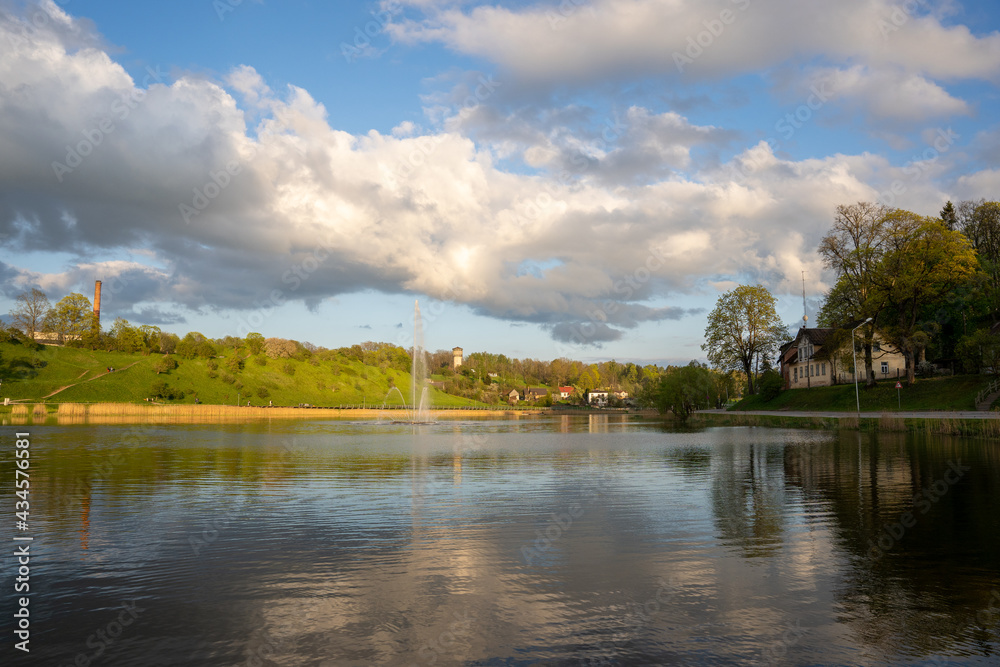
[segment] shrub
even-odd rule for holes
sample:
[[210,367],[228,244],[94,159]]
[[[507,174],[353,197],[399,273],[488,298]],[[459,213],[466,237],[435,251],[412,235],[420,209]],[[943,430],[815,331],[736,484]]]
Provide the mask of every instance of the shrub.
[[214,359],[210,359],[207,363],[207,368],[208,366],[209,370],[214,371],[218,369],[218,364]]
[[218,373],[216,371],[212,370],[207,374],[210,379],[214,379],[218,377]]
[[783,387],[783,379],[781,375],[778,371],[771,369],[767,369],[762,375],[759,388],[760,396],[766,401],[770,401],[777,397],[781,392]]
[[295,373],[295,366],[291,362],[287,362],[282,366],[282,371],[286,374],[292,377]]
[[262,366],[267,366],[267,357],[260,355],[254,356],[254,361],[257,365]]
[[227,367],[231,373],[236,374],[243,370],[244,366],[244,362],[243,358],[239,357],[235,352],[227,361]]
[[173,357],[166,355],[153,365],[153,370],[158,374],[163,373],[167,373],[171,370],[175,369],[179,366],[177,362]]
[[265,387],[261,386],[256,390],[256,394],[259,398],[263,399],[267,399],[270,395],[269,390]]
[[235,384],[236,379],[233,375],[227,372],[222,372],[221,377],[222,381],[228,384]]

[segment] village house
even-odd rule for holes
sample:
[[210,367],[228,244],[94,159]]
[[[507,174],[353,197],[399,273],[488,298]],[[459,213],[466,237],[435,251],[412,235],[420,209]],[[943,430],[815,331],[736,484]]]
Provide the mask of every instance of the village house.
[[[781,347],[779,355],[780,371],[784,381],[784,388],[807,388],[854,382],[852,370],[854,361],[851,346],[851,327],[839,328],[800,328],[796,338]],[[872,352],[873,369],[878,380],[905,377],[905,358],[903,354],[885,342],[883,337],[876,331]],[[863,359],[860,348],[858,354],[858,365],[862,370],[859,380],[863,379]]]
[[513,405],[518,403],[520,399],[520,394],[516,389],[512,389],[507,395],[507,399],[510,404]]
[[522,400],[527,401],[535,401],[543,399],[550,393],[547,387],[533,387],[531,388],[526,388],[523,393]]
[[571,386],[559,386],[560,399],[565,399],[569,398],[572,394],[575,389]]
[[588,391],[585,393],[584,400],[586,404],[602,407],[607,406],[609,393],[610,392],[602,390],[600,391]]

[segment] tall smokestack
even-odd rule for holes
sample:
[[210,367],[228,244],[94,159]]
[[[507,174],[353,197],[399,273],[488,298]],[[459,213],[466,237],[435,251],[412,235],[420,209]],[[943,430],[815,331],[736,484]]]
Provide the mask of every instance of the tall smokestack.
[[95,283],[94,310],[94,315],[99,324],[100,318],[101,294],[102,281],[98,280]]

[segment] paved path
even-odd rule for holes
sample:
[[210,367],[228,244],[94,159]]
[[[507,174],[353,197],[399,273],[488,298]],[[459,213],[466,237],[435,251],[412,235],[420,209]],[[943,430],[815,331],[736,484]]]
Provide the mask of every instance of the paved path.
[[[1000,411],[989,412],[971,411],[920,411],[905,411],[901,412],[860,412],[862,418],[880,418],[884,417],[897,418],[975,419],[1000,419]],[[856,418],[857,412],[809,411],[729,411],[721,409],[713,410],[697,410],[694,414],[722,414],[745,415],[841,418]]]

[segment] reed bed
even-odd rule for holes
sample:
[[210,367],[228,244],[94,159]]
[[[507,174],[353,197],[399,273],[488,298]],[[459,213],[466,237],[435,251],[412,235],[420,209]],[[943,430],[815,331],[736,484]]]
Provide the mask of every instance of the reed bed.
[[[408,420],[412,416],[407,410],[271,407],[253,407],[214,405],[174,405],[111,403],[84,404],[76,403],[61,403],[56,413],[59,424],[107,424],[140,423],[164,424],[171,423],[235,423],[266,419],[326,419],[380,421]],[[433,420],[466,419],[473,417],[511,417],[510,411],[500,410],[431,410],[430,415]],[[37,419],[44,419],[47,415],[44,404],[38,404],[31,413],[25,405],[13,406],[12,418],[28,419],[29,415]]]

